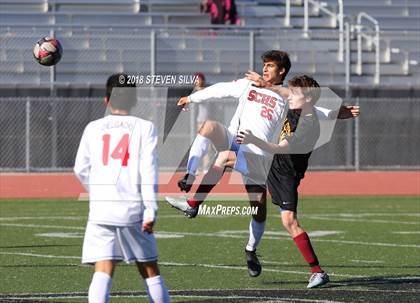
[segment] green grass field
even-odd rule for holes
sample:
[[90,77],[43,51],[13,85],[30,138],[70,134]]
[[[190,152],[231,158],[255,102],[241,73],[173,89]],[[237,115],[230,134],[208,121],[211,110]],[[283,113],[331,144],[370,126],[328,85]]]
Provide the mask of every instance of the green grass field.
[[[259,278],[248,278],[243,252],[248,236],[249,216],[203,216],[190,220],[162,202],[156,228],[161,272],[171,293],[173,302],[296,302],[316,300],[320,302],[393,302],[398,297],[400,302],[418,302],[420,295],[420,197],[360,197],[354,198],[318,197],[301,199],[299,207],[301,225],[312,235],[312,241],[323,268],[330,274],[331,283],[320,289],[306,291],[309,269],[292,241],[285,233],[280,223],[278,209],[270,203],[266,232],[258,250],[264,268]],[[26,302],[86,302],[86,296],[92,273],[92,268],[80,264],[81,248],[89,203],[69,200],[39,201],[0,200],[0,302],[15,302],[13,298]],[[120,264],[114,276],[111,302],[147,302],[143,285],[133,265]],[[232,206],[245,206],[245,202],[222,202],[222,204]],[[214,205],[220,202],[208,202]]]

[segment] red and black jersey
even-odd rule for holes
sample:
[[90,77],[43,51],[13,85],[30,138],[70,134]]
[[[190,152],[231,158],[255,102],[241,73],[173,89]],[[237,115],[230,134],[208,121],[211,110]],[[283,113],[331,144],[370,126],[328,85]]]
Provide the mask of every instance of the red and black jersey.
[[289,148],[290,152],[287,154],[276,154],[273,159],[270,173],[275,173],[285,176],[298,177],[303,178],[308,166],[308,161],[312,151],[320,135],[320,127],[319,122],[314,110],[313,109],[310,113],[302,114],[301,110],[289,110],[280,135],[280,140],[286,139],[289,144]]

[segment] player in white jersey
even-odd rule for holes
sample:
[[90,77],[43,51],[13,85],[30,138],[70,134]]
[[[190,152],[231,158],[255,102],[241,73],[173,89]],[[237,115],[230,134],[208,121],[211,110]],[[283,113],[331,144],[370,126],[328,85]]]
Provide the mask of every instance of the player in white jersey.
[[[169,295],[158,268],[156,243],[153,233],[153,228],[158,207],[156,202],[158,175],[157,160],[157,136],[154,126],[151,122],[129,115],[130,108],[136,103],[135,88],[125,88],[131,86],[119,82],[123,75],[110,76],[107,82],[105,103],[109,106],[111,114],[88,124],[84,131],[76,157],[74,172],[89,193],[89,216],[83,246],[82,263],[95,264],[95,271],[89,289],[89,302],[108,302],[115,266],[118,261],[135,262],[140,274],[144,280],[150,302],[169,302]],[[113,90],[114,87],[124,87]]]
[[[235,140],[231,141],[232,135],[247,128],[258,133],[257,137],[261,138],[265,137],[267,142],[273,142],[273,136],[278,131],[269,127],[283,127],[283,112],[287,110],[281,98],[282,114],[276,112],[278,120],[276,124],[268,122],[272,114],[270,90],[259,90],[252,86],[252,82],[243,79],[230,83],[219,83],[186,97],[181,98],[177,105],[184,107],[191,102],[199,102],[212,98],[221,98],[227,96],[240,98],[238,107],[228,129],[216,121],[206,121],[195,139],[191,148],[188,161],[187,174],[178,183],[181,190],[187,192],[189,191],[195,178],[196,171],[202,157],[206,152],[209,145],[213,144],[219,153],[214,165],[206,174],[192,199],[177,199],[166,197],[167,201],[174,207],[184,212],[186,216],[192,218],[197,215],[199,206],[204,200],[208,194],[221,178],[226,167],[234,167],[244,174],[248,173],[244,157]],[[261,270],[256,254],[256,248],[264,232],[266,216],[266,199],[265,180],[260,180],[268,175],[264,172],[254,180],[246,178],[245,186],[250,198],[250,205],[258,208],[258,213],[252,217],[249,227],[250,236],[245,249],[250,276],[256,277],[260,274]],[[272,85],[281,85],[291,67],[291,63],[288,54],[280,51],[273,50],[262,54],[263,68],[263,80]],[[315,112],[320,120],[333,119],[336,113],[330,110],[320,107],[315,107]],[[353,117],[353,110],[359,111],[353,106],[341,106],[338,118],[344,119]],[[250,151],[260,155],[265,154],[259,149],[250,147],[246,155],[251,155]],[[254,111],[250,110],[244,114],[244,106],[249,104],[253,104]],[[250,162],[255,165],[252,170],[259,167],[259,162],[253,158]],[[250,258],[257,265],[257,271],[250,265]]]
[[[265,189],[260,185],[265,184],[265,179],[270,168],[269,164],[258,165],[262,157],[253,157],[253,155],[268,156],[265,152],[255,146],[239,146],[234,139],[239,132],[249,128],[258,137],[268,142],[274,142],[280,132],[287,110],[287,104],[280,95],[268,89],[253,86],[253,82],[247,79],[241,79],[230,83],[218,83],[179,100],[178,105],[184,107],[191,102],[198,103],[211,98],[233,97],[239,99],[239,103],[228,128],[215,121],[206,121],[201,128],[194,141],[190,150],[187,167],[187,174],[178,183],[179,188],[186,192],[190,190],[202,157],[206,154],[211,143],[219,153],[214,166],[209,169],[204,177],[193,198],[186,201],[167,197],[167,201],[173,206],[181,210],[190,218],[195,217],[198,212],[198,207],[205,199],[207,195],[221,178],[226,167],[232,167],[242,173],[246,178],[245,186],[250,196],[251,206],[258,206],[259,215],[253,216],[265,222],[265,203],[261,202],[265,200]],[[265,52],[262,56],[264,80],[274,85],[281,85],[290,69],[291,63],[287,53],[275,50]],[[254,163],[253,168],[262,167],[263,169],[253,176],[250,175],[249,163]],[[328,109],[317,108],[318,115],[328,115]]]

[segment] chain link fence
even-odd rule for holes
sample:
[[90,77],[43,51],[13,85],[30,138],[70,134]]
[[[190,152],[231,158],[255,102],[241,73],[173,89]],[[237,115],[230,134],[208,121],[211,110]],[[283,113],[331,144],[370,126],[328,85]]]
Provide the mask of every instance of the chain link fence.
[[[72,169],[79,142],[84,128],[90,121],[103,117],[106,111],[101,98],[76,98],[28,97],[26,98],[0,98],[0,171],[26,172],[39,171],[68,171]],[[350,121],[337,121],[331,141],[313,152],[310,168],[326,170],[341,169],[355,170],[376,169],[420,169],[420,135],[420,99],[359,99],[348,103],[360,103],[362,112],[360,118]],[[140,116],[157,121],[162,149],[159,154],[160,170],[173,170],[186,162],[175,163],[170,151],[183,149],[187,152],[197,129],[198,106],[193,107],[187,119],[181,119],[180,124],[173,128],[168,136],[168,121],[173,120],[177,114],[174,99],[165,91],[166,97],[152,103],[141,103]],[[222,105],[215,102],[210,107],[208,118],[220,121],[227,126],[238,103],[233,100]],[[166,102],[172,106],[165,106],[160,102]]]

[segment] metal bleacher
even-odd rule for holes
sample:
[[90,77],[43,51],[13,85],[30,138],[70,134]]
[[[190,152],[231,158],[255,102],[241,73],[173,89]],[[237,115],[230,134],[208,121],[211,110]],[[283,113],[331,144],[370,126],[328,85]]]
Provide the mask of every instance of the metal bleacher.
[[[64,51],[63,59],[56,67],[56,80],[57,84],[84,85],[102,84],[110,73],[121,72],[145,74],[152,73],[175,73],[192,74],[198,71],[204,72],[210,83],[230,80],[241,76],[248,68],[260,69],[259,55],[267,49],[281,49],[289,52],[292,60],[292,73],[313,73],[323,85],[346,85],[346,65],[339,55],[339,38],[341,33],[337,21],[337,0],[309,1],[309,31],[305,34],[303,30],[305,23],[303,0],[291,0],[290,23],[285,24],[286,0],[236,0],[241,20],[241,26],[215,26],[210,24],[209,15],[200,13],[199,0],[123,0],[117,1],[101,0],[0,0],[0,85],[22,84],[33,85],[49,85],[50,70],[35,63],[32,57],[32,48],[36,40],[52,32],[61,41]],[[392,85],[415,86],[420,84],[420,34],[420,2],[416,0],[393,1],[387,0],[346,0],[344,4],[345,19],[353,30],[350,35],[350,84],[365,85]],[[380,83],[375,83],[376,59],[371,42],[362,42],[363,67],[361,71],[357,68],[356,16],[363,10],[377,20],[380,28],[379,58],[380,62]],[[374,35],[367,25],[366,33]],[[151,60],[153,50],[156,60]]]

